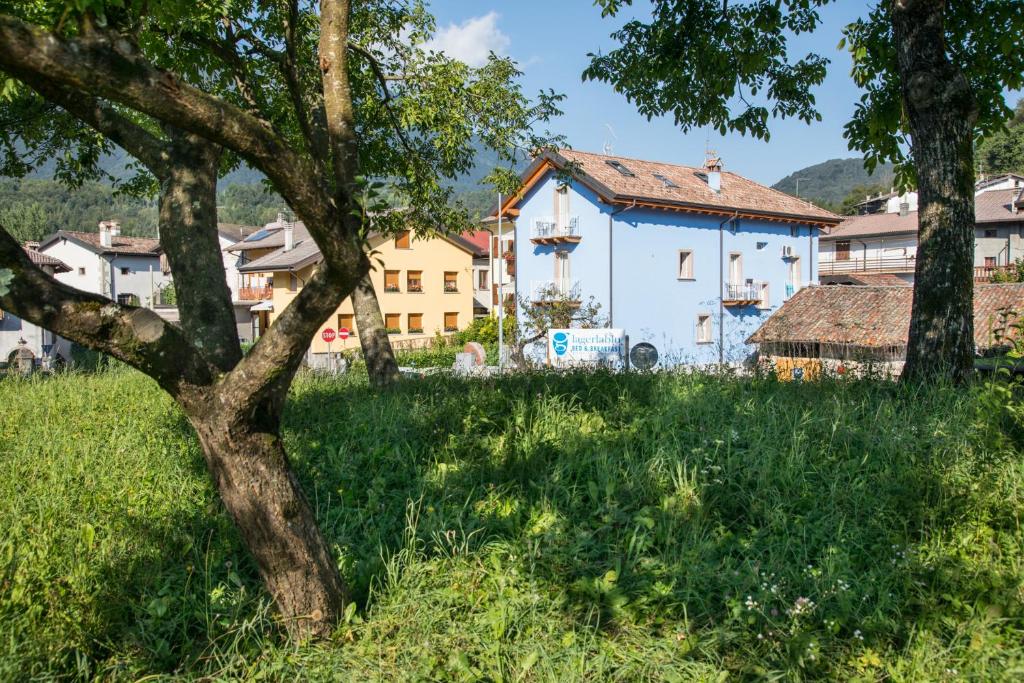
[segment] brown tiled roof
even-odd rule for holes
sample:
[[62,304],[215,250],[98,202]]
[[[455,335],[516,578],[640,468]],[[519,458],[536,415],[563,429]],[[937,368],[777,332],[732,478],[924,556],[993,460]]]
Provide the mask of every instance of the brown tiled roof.
[[[578,180],[592,189],[606,202],[620,204],[640,203],[662,208],[726,215],[736,212],[755,216],[831,225],[839,222],[842,218],[810,203],[762,185],[731,172],[721,172],[721,192],[716,192],[708,186],[705,169],[679,165],[563,149],[555,153],[547,153],[538,158],[523,175],[524,190],[535,180],[547,165],[562,169],[572,162],[576,163]],[[632,172],[632,176],[621,173],[609,161],[616,162]],[[668,179],[670,185],[656,176]]]
[[161,252],[159,241],[153,238],[135,237],[120,235],[114,236],[110,247],[101,246],[99,232],[82,232],[61,230],[46,238],[41,245],[41,249],[46,247],[59,239],[67,239],[76,242],[97,253],[109,253],[127,255],[158,256]]
[[[797,292],[748,339],[748,343],[819,343],[842,344],[865,347],[902,347],[906,345],[910,322],[913,288],[904,286],[894,287],[829,285],[808,287]],[[990,348],[993,344],[995,330],[1002,326],[1000,310],[1024,311],[1024,283],[975,285],[974,300],[975,345],[980,349]]]
[[48,266],[53,268],[55,272],[70,272],[72,269],[59,259],[40,252],[36,249],[32,248],[24,247],[24,249],[33,263],[40,266]]
[[[978,194],[975,199],[975,214],[977,223],[1004,222],[1024,222],[1024,209],[1020,208],[1022,189],[1006,189],[986,191]],[[1018,202],[1018,213],[1013,211],[1013,204]]]
[[906,287],[913,286],[909,282],[892,273],[852,273],[844,276],[852,285],[867,286],[902,286]]
[[245,236],[253,234],[259,231],[261,227],[242,224],[225,223],[219,222],[217,225],[218,233],[222,236],[235,242],[241,241]]
[[[904,216],[897,213],[883,213],[862,215],[849,217],[820,238],[825,241],[858,237],[893,235],[899,234],[914,235],[918,230],[918,211],[913,211]],[[1022,200],[1020,189],[982,191],[975,198],[975,223],[1010,222],[1024,222],[1024,209],[1019,209],[1017,214],[1011,209],[1013,202]]]

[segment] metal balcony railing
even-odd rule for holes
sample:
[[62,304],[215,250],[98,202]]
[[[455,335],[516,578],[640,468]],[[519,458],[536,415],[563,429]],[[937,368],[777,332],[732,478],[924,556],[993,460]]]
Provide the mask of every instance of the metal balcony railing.
[[899,273],[914,272],[916,261],[914,256],[854,258],[843,260],[819,261],[819,275],[832,275],[852,273]]
[[725,283],[723,293],[723,302],[727,305],[731,304],[746,305],[757,303],[761,301],[761,292],[763,283],[752,281],[739,284]]
[[579,241],[581,237],[580,221],[578,216],[572,216],[565,220],[560,221],[553,218],[534,219],[531,228],[531,241],[540,242]]
[[560,279],[556,280],[549,280],[531,281],[530,291],[531,295],[531,301],[535,302],[574,301],[578,302],[581,298],[581,288],[578,280]]

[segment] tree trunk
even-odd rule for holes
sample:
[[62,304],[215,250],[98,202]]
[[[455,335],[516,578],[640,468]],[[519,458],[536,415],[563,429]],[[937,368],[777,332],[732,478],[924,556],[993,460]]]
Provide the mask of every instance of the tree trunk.
[[241,358],[241,350],[229,288],[226,281],[217,229],[216,193],[221,148],[193,135],[165,127],[169,135],[168,158],[160,176],[159,210],[160,240],[169,262],[175,285],[182,327],[187,337],[213,365],[225,372],[230,371]]
[[945,3],[934,0],[895,0],[892,15],[902,96],[911,134],[911,152],[918,177],[919,231],[911,321],[903,380],[933,380],[944,377],[959,382],[970,377],[974,352],[973,321],[974,177],[973,164],[973,130],[978,111],[969,82],[947,54],[944,32]]
[[361,279],[352,294],[352,299],[359,339],[371,385],[377,387],[389,386],[399,378],[398,366],[390,342],[369,271]]
[[224,405],[230,409],[230,397],[220,396],[214,401],[201,401],[187,407],[186,412],[200,439],[207,466],[225,507],[235,523],[245,546],[255,561],[265,587],[272,597],[289,633],[298,640],[327,638],[343,612],[349,597],[328,544],[318,526],[312,509],[292,469],[276,426],[278,414],[270,416],[269,424],[260,424],[260,417],[226,414],[213,406]]

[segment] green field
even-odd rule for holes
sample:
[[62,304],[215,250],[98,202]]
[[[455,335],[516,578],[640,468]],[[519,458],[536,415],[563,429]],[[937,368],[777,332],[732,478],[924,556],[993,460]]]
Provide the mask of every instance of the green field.
[[206,475],[195,438],[175,406],[149,379],[125,369],[99,373],[0,383],[0,680],[188,678],[291,680],[677,680],[1020,680],[1024,675],[1024,546],[1020,428],[1004,394],[992,388],[916,390],[867,380],[794,385],[765,380],[702,376],[535,375],[496,380],[423,379],[379,396],[359,380],[298,379],[285,419],[286,442],[358,603],[329,644],[300,647],[286,641]]

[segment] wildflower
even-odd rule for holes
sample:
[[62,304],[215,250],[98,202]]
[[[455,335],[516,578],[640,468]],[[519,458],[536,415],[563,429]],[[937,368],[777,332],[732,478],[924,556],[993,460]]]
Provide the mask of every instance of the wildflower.
[[853,634],[855,638],[861,641],[865,640],[864,639],[862,632],[858,629],[856,629]]

